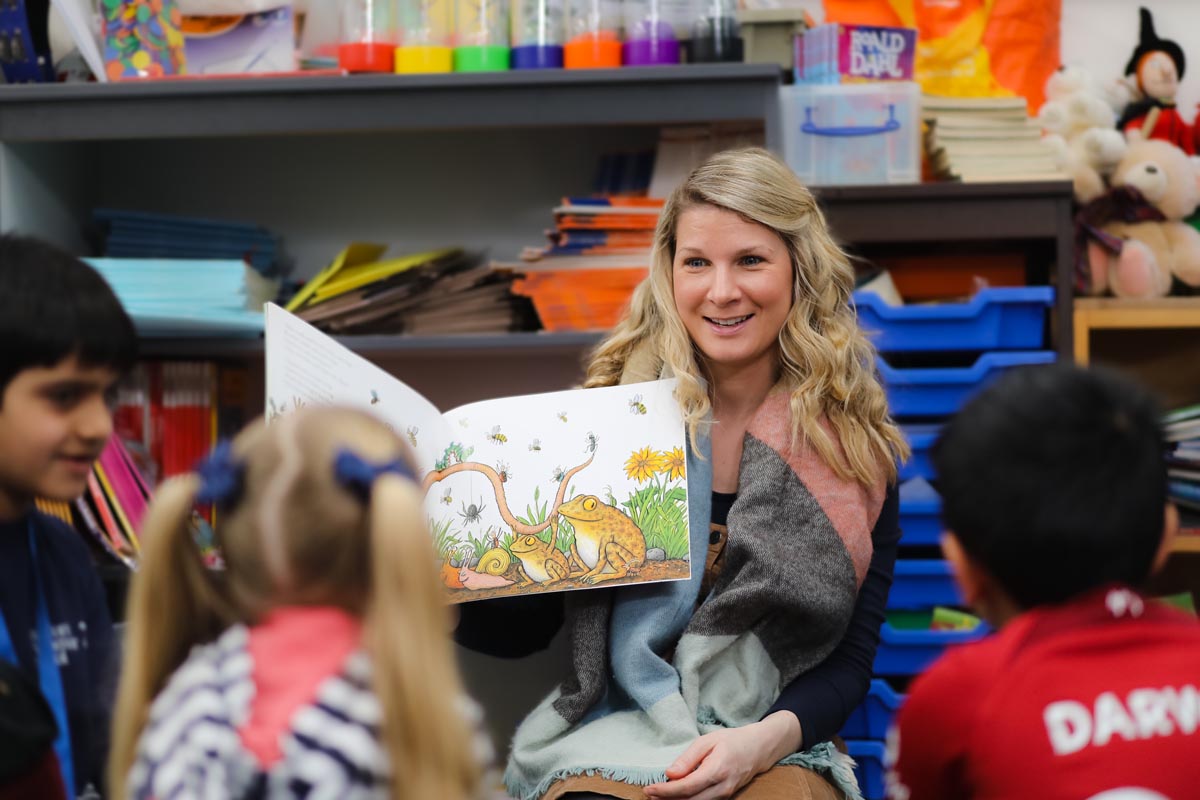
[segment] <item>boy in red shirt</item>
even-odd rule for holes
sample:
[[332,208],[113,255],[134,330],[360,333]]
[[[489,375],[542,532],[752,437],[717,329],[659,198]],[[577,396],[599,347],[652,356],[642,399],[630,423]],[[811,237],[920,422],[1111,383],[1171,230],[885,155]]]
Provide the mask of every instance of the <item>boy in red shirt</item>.
[[889,740],[888,793],[893,800],[1032,798],[1043,800],[1180,800],[1200,796],[1196,765],[1200,759],[1200,626],[1188,616],[1139,595],[1136,590],[1165,560],[1178,525],[1178,513],[1168,502],[1159,411],[1147,393],[1115,375],[1060,365],[1011,372],[973,399],[947,426],[933,452],[943,498],[944,548],[967,601],[1001,631],[986,640],[951,651],[915,681]]

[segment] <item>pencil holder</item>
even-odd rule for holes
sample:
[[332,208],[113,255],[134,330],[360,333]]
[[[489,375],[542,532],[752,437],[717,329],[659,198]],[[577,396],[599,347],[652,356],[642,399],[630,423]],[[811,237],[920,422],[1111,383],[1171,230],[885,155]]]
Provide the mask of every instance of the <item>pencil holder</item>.
[[454,70],[460,72],[479,72],[504,71],[509,68],[509,20],[507,0],[457,0],[455,17],[456,31],[454,54]]
[[338,50],[339,66],[351,72],[393,72],[397,39],[397,29],[393,0],[343,0],[341,12],[341,36]]
[[400,21],[400,45],[396,51],[396,73],[440,73],[453,71],[454,65],[454,55],[452,47],[453,33],[454,0],[398,0]]
[[564,66],[570,69],[616,67],[621,66],[621,42],[620,38],[621,10],[619,0],[567,0],[567,40],[564,47]]
[[512,54],[511,63],[513,69],[559,68],[563,66],[563,45],[565,30],[564,0],[515,0],[512,15]]

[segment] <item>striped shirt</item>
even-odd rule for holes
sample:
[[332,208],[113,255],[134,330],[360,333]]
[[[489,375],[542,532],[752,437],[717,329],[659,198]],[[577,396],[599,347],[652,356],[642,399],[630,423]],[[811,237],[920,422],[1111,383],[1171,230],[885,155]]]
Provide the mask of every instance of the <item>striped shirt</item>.
[[[370,800],[389,797],[391,775],[388,757],[380,738],[381,707],[371,687],[371,662],[360,649],[348,657],[340,671],[321,682],[312,701],[297,709],[280,737],[280,758],[266,768],[245,746],[239,731],[246,724],[255,692],[253,661],[247,647],[250,632],[243,626],[234,626],[211,644],[196,647],[153,702],[128,781],[129,796],[138,800],[287,798],[337,798],[341,800]],[[460,706],[476,732],[472,746],[481,764],[492,763],[492,747],[481,727],[478,707],[464,697]]]

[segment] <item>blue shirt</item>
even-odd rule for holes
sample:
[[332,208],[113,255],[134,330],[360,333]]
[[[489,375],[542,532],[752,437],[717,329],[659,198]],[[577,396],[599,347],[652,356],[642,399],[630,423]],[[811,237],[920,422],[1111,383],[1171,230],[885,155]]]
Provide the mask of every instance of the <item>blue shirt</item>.
[[116,679],[116,654],[105,594],[87,549],[78,532],[57,518],[36,511],[15,521],[0,522],[0,606],[22,670],[35,684],[38,680],[36,645],[36,587],[28,538],[31,519],[38,544],[38,566],[45,593],[53,641],[66,699],[77,795],[81,795],[89,784],[102,793],[104,768],[108,753],[110,716]]

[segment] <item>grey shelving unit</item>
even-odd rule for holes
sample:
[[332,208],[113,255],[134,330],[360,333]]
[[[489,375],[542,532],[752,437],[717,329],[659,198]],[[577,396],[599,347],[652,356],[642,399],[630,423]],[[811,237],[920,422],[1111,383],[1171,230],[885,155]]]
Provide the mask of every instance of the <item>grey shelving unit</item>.
[[125,139],[313,134],[398,130],[412,131],[579,125],[639,125],[705,122],[716,120],[763,120],[771,142],[777,141],[779,68],[771,64],[709,64],[600,70],[554,70],[475,74],[322,76],[228,80],[206,79],[94,85],[6,85],[0,93],[0,141],[89,141]]

